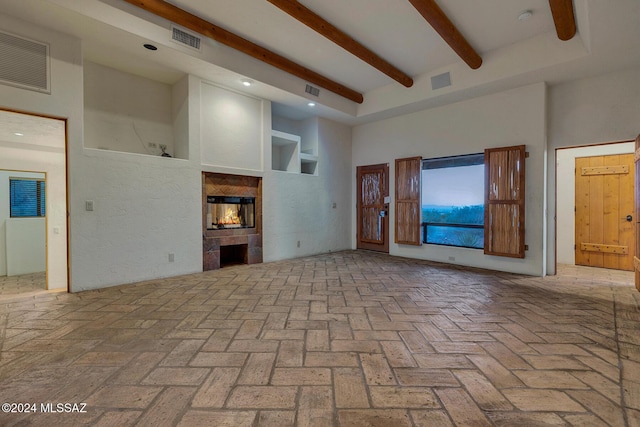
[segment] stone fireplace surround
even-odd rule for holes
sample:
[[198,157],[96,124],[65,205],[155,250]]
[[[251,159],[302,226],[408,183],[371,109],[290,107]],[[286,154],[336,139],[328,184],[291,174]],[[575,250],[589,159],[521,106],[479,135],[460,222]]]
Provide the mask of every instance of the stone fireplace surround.
[[[203,214],[202,218],[203,240],[203,270],[206,271],[220,268],[226,263],[238,263],[253,264],[262,262],[262,179],[258,177],[202,172],[202,204]],[[255,228],[246,228],[215,230],[207,229],[206,219],[207,205],[207,196],[255,197]]]

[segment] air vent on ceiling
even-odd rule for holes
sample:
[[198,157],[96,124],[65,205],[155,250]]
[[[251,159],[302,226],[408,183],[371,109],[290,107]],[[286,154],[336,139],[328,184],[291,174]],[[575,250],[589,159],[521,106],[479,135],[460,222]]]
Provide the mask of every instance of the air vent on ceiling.
[[437,75],[431,77],[431,82],[432,90],[434,90],[449,86],[451,86],[451,77],[449,72],[448,72]]
[[49,45],[44,43],[34,41],[6,33],[0,31],[0,83],[45,93],[50,93],[49,60]]
[[172,26],[172,40],[187,46],[191,48],[199,51],[201,44],[201,39],[198,37],[175,26]]
[[318,96],[319,96],[320,89],[307,84],[305,90],[305,92],[317,97]]

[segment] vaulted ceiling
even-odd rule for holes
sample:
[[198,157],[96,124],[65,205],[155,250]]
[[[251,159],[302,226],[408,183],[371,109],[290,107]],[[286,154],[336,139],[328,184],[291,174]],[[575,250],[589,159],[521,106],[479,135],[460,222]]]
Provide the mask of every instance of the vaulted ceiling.
[[[172,84],[187,72],[222,85],[272,100],[278,111],[292,117],[318,114],[349,123],[357,123],[439,105],[494,91],[540,81],[552,83],[640,64],[639,28],[640,4],[637,0],[482,0],[168,0],[0,0],[0,12],[82,38],[85,59]],[[171,27],[175,26],[202,39],[199,52],[171,40]],[[434,90],[430,78],[447,72],[452,85]],[[318,97],[304,92],[308,83],[320,90]],[[147,42],[159,48],[152,52],[141,47]],[[239,85],[242,79],[254,82],[249,88]],[[306,104],[310,99],[317,104],[311,111]],[[530,12],[530,17],[522,19],[522,12]]]

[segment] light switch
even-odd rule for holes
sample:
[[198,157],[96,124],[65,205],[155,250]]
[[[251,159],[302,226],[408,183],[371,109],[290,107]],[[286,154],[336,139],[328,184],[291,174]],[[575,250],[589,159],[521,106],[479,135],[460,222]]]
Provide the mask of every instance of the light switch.
[[86,200],[85,203],[85,210],[88,211],[93,211],[94,209],[94,202],[91,200]]
[[56,226],[57,227],[53,227],[53,233],[56,234],[60,234],[60,227]]

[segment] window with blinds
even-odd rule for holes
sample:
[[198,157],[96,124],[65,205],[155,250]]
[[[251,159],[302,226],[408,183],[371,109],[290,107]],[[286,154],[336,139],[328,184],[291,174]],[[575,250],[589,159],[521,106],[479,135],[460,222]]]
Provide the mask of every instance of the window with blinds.
[[45,209],[46,204],[45,187],[45,181],[40,179],[18,178],[9,178],[10,188],[10,217],[14,218],[25,217],[44,217],[46,212]]

